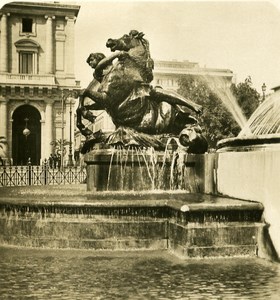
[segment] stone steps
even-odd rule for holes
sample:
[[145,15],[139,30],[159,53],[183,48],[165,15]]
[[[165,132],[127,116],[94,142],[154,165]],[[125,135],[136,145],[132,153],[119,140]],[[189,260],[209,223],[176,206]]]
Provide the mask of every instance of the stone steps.
[[188,194],[178,196],[165,193],[162,197],[158,196],[153,200],[134,195],[131,200],[128,193],[124,201],[122,197],[116,199],[80,196],[76,199],[57,197],[46,198],[36,197],[31,201],[28,196],[19,198],[8,197],[0,198],[0,244],[30,247],[59,248],[87,249],[96,250],[167,250],[180,257],[186,258],[228,256],[253,256],[257,254],[262,235],[263,229],[266,225],[262,221],[263,206],[258,203],[208,195]]

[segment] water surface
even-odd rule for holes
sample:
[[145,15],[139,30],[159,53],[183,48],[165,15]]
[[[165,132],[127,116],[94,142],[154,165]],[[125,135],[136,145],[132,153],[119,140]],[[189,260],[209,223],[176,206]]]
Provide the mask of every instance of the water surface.
[[248,258],[193,260],[180,260],[165,252],[104,252],[73,250],[43,250],[7,248],[2,247],[0,251],[0,299],[7,299],[134,299],[253,299],[280,299],[280,264],[268,262],[261,259]]

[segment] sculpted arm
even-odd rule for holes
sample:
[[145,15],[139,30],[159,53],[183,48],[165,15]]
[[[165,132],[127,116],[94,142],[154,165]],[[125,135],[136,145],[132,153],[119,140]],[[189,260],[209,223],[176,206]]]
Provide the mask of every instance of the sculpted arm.
[[102,76],[102,74],[103,70],[111,64],[112,64],[113,60],[117,58],[119,58],[124,55],[123,52],[123,51],[112,54],[108,57],[103,58],[98,64],[95,69],[95,73],[97,77]]

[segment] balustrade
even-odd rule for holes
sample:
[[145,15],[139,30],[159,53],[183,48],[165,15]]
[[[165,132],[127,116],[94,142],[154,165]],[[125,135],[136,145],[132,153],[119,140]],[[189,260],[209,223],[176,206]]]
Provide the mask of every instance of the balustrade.
[[42,84],[51,85],[55,84],[55,79],[54,75],[48,75],[28,74],[14,74],[10,73],[12,74],[0,74],[0,81],[4,83],[35,83]]

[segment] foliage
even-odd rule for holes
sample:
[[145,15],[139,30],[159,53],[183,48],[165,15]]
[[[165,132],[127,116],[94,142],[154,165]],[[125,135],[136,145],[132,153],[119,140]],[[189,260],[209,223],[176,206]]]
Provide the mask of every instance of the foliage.
[[236,98],[239,105],[242,109],[247,119],[249,119],[249,118],[259,105],[260,95],[253,87],[252,89],[252,83],[250,75],[249,77],[245,79],[245,82],[242,82],[236,85],[232,83],[231,90],[233,94]]
[[8,156],[8,151],[7,149],[8,147],[6,138],[4,136],[0,136],[0,158],[7,158]]
[[70,145],[70,142],[65,139],[64,138],[63,143],[61,139],[58,139],[53,141],[49,144],[53,146],[54,152],[58,153],[61,152],[61,146],[63,146],[63,151],[65,155],[66,152],[66,146]]
[[[209,148],[215,148],[218,141],[222,139],[236,136],[241,129],[229,111],[227,110],[215,91],[208,86],[204,78],[190,75],[184,75],[178,82],[179,86],[178,93],[191,100],[203,106],[203,113],[198,117],[199,121],[203,128],[204,132],[209,144]],[[256,90],[251,87],[251,81],[249,77],[244,83],[232,84],[230,88],[231,92],[236,98],[239,105],[240,105],[246,116],[248,118],[257,107],[260,95],[258,94]]]

